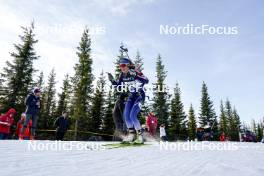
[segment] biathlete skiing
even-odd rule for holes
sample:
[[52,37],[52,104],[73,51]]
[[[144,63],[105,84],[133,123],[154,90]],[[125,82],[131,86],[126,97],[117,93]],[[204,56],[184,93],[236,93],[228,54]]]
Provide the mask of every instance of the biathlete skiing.
[[[144,85],[148,83],[148,79],[143,75],[141,71],[137,69],[129,58],[130,57],[125,57],[120,59],[119,65],[121,72],[118,79],[116,81],[112,75],[112,74],[108,73],[108,77],[112,84],[117,90],[118,91],[126,91],[128,95],[127,99],[125,103],[123,114],[123,118],[125,122],[128,132],[128,133],[125,138],[124,136],[123,143],[139,143],[143,144],[144,142],[143,135],[143,131],[140,123],[137,117],[141,109],[141,104],[144,103],[145,97],[145,93],[143,87]],[[122,46],[121,49],[123,49]],[[127,53],[127,48],[126,51]]]

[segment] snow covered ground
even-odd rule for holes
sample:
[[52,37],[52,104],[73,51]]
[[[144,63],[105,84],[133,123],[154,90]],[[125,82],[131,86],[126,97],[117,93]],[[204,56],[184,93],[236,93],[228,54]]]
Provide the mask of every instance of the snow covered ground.
[[19,175],[23,176],[30,175],[39,176],[62,175],[66,176],[75,175],[93,175],[100,176],[105,175],[122,176],[143,175],[141,176],[156,175],[169,176],[173,175],[182,176],[180,175],[189,176],[213,176],[264,176],[264,144],[258,143],[228,143],[229,146],[223,150],[212,150],[208,145],[217,145],[223,148],[223,145],[217,142],[209,143],[203,143],[203,147],[201,142],[192,143],[191,145],[199,148],[191,149],[183,142],[164,144],[161,147],[159,143],[149,143],[143,146],[109,149],[103,145],[106,143],[68,142],[35,141],[35,143],[29,143],[29,141],[20,141],[10,140],[8,141],[0,141],[0,176],[6,176]]

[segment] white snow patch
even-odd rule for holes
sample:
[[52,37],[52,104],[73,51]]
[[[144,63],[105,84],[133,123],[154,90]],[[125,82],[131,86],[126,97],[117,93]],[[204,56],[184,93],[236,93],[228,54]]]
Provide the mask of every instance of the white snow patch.
[[[35,151],[29,150],[29,141],[5,140],[7,141],[0,141],[0,152],[1,156],[0,171],[0,176],[25,175],[43,176],[54,175],[58,176],[63,175],[67,176],[76,175],[117,176],[122,175],[162,176],[180,175],[189,176],[195,175],[196,176],[247,176],[251,175],[258,176],[263,176],[264,170],[264,144],[258,143],[235,143],[239,148],[234,151],[213,151],[209,150],[195,151],[160,150],[159,143],[148,143],[149,145],[134,147],[101,150],[107,142],[76,142],[75,144],[88,146],[95,145],[100,147],[93,150],[77,150],[75,147],[72,151],[60,150],[53,151],[49,150]],[[54,143],[54,141],[33,141],[40,146],[44,146],[50,143]],[[69,146],[71,142],[58,142]]]

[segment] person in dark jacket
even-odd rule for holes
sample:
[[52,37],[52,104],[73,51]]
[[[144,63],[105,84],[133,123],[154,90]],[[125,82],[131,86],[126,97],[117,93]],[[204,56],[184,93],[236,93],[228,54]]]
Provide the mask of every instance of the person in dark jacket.
[[[26,106],[26,110],[25,112],[26,116],[26,120],[25,121],[22,129],[21,130],[21,134],[24,134],[24,132],[28,125],[31,119],[32,121],[31,134],[30,138],[31,140],[34,139],[35,135],[36,127],[37,125],[38,115],[40,108],[40,96],[41,92],[39,88],[35,88],[33,91],[33,93],[30,93],[27,97],[25,101]],[[21,137],[23,137],[22,135]]]
[[67,116],[67,112],[63,112],[61,117],[59,117],[55,120],[54,125],[56,128],[56,137],[55,135],[56,140],[63,140],[64,136],[68,129],[69,128],[69,124]]

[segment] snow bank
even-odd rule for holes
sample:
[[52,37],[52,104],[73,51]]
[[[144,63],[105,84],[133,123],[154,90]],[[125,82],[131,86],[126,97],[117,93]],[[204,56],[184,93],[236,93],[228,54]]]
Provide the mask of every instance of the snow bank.
[[[50,145],[55,142],[47,141],[35,141],[35,145],[39,147],[35,152],[32,144],[29,149],[29,141],[0,141],[0,151],[1,155],[0,174],[2,176],[23,175],[21,176],[30,175],[39,176],[62,175],[68,176],[75,175],[92,175],[101,176],[106,175],[121,176],[140,175],[144,176],[151,175],[169,176],[173,175],[182,176],[205,176],[209,175],[220,176],[263,176],[264,172],[264,144],[258,143],[229,143],[236,146],[235,150],[211,150],[207,148],[203,150],[175,150],[175,145],[183,144],[185,143],[169,143],[174,145],[174,149],[173,147],[167,150],[161,149],[159,143],[147,143],[150,144],[138,147],[131,147],[112,149],[106,149],[103,143],[98,142],[94,143],[82,142],[76,142],[70,151],[63,149],[62,144],[67,147],[71,146],[70,142],[59,142],[61,149]],[[76,147],[79,144],[80,150]],[[202,144],[198,142],[194,144]],[[212,144],[220,144],[216,142]],[[86,148],[81,147],[86,146]]]

